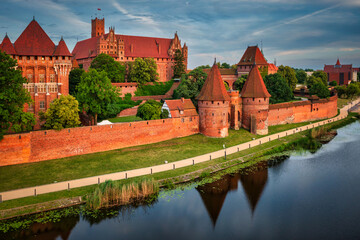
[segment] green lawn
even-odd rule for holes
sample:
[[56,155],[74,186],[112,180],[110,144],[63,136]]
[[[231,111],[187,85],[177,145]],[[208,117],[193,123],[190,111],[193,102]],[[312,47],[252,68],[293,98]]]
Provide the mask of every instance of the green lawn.
[[107,120],[113,123],[124,122],[128,122],[141,121],[143,120],[139,117],[135,116],[124,116],[126,117],[121,117],[111,118]]
[[341,108],[351,101],[351,99],[346,99],[338,98],[337,103],[338,108]]

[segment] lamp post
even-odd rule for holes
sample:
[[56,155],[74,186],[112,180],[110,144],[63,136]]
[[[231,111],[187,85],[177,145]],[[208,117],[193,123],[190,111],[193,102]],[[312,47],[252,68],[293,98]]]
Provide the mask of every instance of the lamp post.
[[223,144],[224,152],[225,150],[225,156],[224,154],[225,157],[225,161],[226,159],[226,146],[227,145]]

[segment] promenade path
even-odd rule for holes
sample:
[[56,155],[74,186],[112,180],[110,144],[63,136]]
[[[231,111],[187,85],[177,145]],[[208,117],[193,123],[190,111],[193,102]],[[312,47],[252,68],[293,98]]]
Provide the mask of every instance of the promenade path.
[[3,192],[0,192],[0,202],[15,199],[43,194],[65,190],[97,184],[104,182],[107,180],[119,180],[141,176],[167,171],[200,163],[208,161],[228,155],[250,148],[260,145],[264,143],[310,129],[346,118],[350,109],[360,103],[360,98],[345,106],[340,110],[340,114],[333,118],[296,128],[270,135],[254,140],[221,150],[190,158],[174,162],[154,166],[131,170],[96,176],[84,178],[37,186]]

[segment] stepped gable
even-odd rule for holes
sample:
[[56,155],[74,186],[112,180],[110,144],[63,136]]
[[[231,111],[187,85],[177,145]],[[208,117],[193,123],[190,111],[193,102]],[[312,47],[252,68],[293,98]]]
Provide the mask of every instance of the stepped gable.
[[61,40],[59,42],[58,46],[57,46],[55,51],[53,55],[56,56],[72,56],[68,49],[66,44],[64,40],[63,39],[62,37]]
[[230,101],[230,98],[227,92],[224,84],[218,67],[216,63],[214,63],[213,67],[212,67],[208,76],[198,96],[197,95],[197,100],[204,101]]
[[22,33],[18,39],[14,42],[15,49],[18,55],[33,56],[52,56],[55,50],[55,45],[38,23],[37,21],[33,20],[30,23]]
[[270,98],[271,95],[269,94],[257,66],[255,65],[254,64],[250,72],[242,90],[240,94],[242,96],[240,97],[259,98]]
[[6,53],[7,54],[12,55],[16,55],[16,52],[14,47],[9,38],[7,34],[6,35],[3,40],[1,44],[0,45],[0,49]]
[[249,65],[253,64],[262,65],[266,65],[268,64],[267,61],[258,47],[259,46],[249,46],[246,50],[238,64],[239,65]]

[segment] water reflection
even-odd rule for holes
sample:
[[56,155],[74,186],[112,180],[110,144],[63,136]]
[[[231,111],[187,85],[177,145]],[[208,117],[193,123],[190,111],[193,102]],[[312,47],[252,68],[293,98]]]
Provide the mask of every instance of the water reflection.
[[215,228],[217,220],[222,208],[225,201],[226,197],[229,192],[238,190],[239,181],[240,181],[247,198],[252,214],[254,213],[255,209],[267,183],[268,175],[267,163],[263,162],[265,163],[260,163],[253,167],[250,171],[246,171],[242,173],[229,174],[214,182],[199,186],[196,188],[201,197],[202,201],[213,224]]

